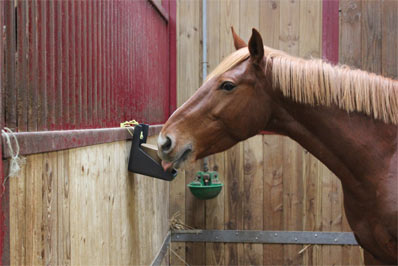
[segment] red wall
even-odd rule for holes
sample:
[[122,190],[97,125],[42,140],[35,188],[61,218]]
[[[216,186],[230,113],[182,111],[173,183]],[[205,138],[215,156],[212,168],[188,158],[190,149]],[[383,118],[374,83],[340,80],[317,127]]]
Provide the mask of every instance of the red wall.
[[[6,54],[4,92],[4,112],[6,126],[19,131],[34,131],[64,129],[110,127],[119,126],[120,122],[135,119],[139,121],[153,124],[165,122],[172,108],[173,80],[169,78],[176,73],[170,64],[170,51],[175,42],[171,42],[170,35],[175,28],[169,27],[169,22],[175,21],[175,2],[163,1],[166,19],[149,0],[132,1],[20,1],[15,11],[12,1],[5,2],[6,13],[5,20],[8,30],[6,34]],[[169,6],[174,7],[174,14],[168,19]]]

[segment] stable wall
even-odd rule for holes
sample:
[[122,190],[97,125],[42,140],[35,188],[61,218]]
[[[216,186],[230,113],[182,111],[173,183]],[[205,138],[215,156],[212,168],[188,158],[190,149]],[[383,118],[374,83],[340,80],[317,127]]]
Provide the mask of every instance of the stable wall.
[[[217,170],[225,185],[221,194],[214,200],[200,201],[193,197],[186,186],[195,176],[196,171],[202,169],[201,162],[188,166],[170,186],[170,215],[179,212],[184,223],[195,228],[206,229],[223,229],[307,231],[351,231],[344,214],[343,199],[340,181],[320,162],[299,145],[287,137],[259,135],[239,144],[227,151],[210,157],[209,162],[211,170]],[[324,2],[311,0],[291,1],[226,0],[222,1],[207,1],[208,73],[227,55],[234,50],[230,27],[232,25],[244,40],[249,41],[252,27],[260,29],[265,45],[305,58],[322,56],[322,34],[327,34],[322,28],[322,6]],[[388,76],[397,77],[397,1],[345,1],[340,1],[339,62],[348,64]],[[271,265],[311,264],[322,265],[336,264],[353,265],[363,264],[363,256],[361,248],[357,246],[240,244],[206,243],[172,243],[172,249],[189,264],[228,265],[266,264]],[[202,22],[201,1],[178,1],[178,106],[186,101],[201,84],[202,76]],[[171,254],[171,264],[182,264],[180,259]]]
[[[62,151],[27,156],[26,163],[18,177],[9,178],[10,212],[10,254],[11,265],[123,265],[149,265],[157,254],[168,232],[169,183],[140,175],[132,174],[127,171],[127,167],[131,144],[130,140],[110,143]],[[148,138],[148,142],[156,142],[156,136]],[[168,264],[168,255],[163,263]]]

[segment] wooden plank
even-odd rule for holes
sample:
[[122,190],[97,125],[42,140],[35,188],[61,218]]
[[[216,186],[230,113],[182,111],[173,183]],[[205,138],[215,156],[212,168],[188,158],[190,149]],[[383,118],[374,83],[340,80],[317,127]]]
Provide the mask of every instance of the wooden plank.
[[37,131],[38,115],[39,80],[39,67],[38,63],[39,57],[39,52],[38,39],[39,35],[37,19],[38,19],[38,6],[36,1],[31,1],[29,4],[29,17],[28,15],[29,23],[29,46],[28,59],[29,63],[28,70],[29,79],[28,104],[28,131]]
[[280,1],[280,27],[279,48],[284,51],[290,54],[295,55],[299,55],[299,41],[300,19],[300,1]]
[[27,158],[26,169],[26,206],[25,204],[26,213],[25,218],[27,222],[26,225],[26,235],[27,239],[25,253],[26,251],[26,259],[25,261],[27,265],[40,265],[44,264],[46,258],[44,240],[45,242],[44,236],[45,237],[43,225],[43,209],[46,209],[43,194],[44,183],[42,177],[44,169],[43,168],[43,161],[44,157],[41,153],[37,155],[34,155]]
[[[243,217],[242,202],[239,200],[241,196],[241,190],[243,190],[243,147],[241,143],[226,152],[224,156],[225,162],[225,170],[226,176],[224,182],[224,190],[225,195],[224,200],[224,229],[239,229],[243,228]],[[239,14],[240,0],[232,0],[228,1],[220,1],[219,8],[220,12],[219,31],[219,55],[220,61],[235,50],[231,31],[231,26],[233,26],[236,32],[240,33],[239,20]],[[224,244],[225,253],[224,263],[227,265],[243,263],[243,244]],[[242,256],[238,257],[238,253],[242,255]]]
[[[195,198],[191,192],[190,192],[188,187],[186,187],[185,210],[186,217],[185,218],[186,224],[194,228],[201,229],[205,229],[205,201]],[[186,243],[186,260],[189,265],[201,265],[205,264],[206,258],[206,252],[205,243]],[[185,181],[188,185],[196,176],[196,172],[202,170],[203,161],[199,160],[194,163],[187,165],[185,169]]]
[[[208,55],[207,62],[208,74],[220,63],[220,48],[222,44],[220,43],[219,36],[220,29],[219,27],[221,19],[219,15],[220,9],[220,1],[208,1],[207,4],[207,38],[208,42],[207,55]],[[225,188],[223,188],[220,194],[214,199],[206,201],[206,229],[224,229],[224,204]],[[206,265],[224,265],[225,254],[224,253],[224,243],[206,243]],[[223,182],[226,178],[224,153],[220,153],[209,157],[208,166],[211,171],[217,171],[221,182]]]
[[360,68],[362,63],[361,50],[361,7],[362,1],[356,0],[340,0],[341,15],[340,52],[340,62],[352,66]]
[[[225,197],[224,208],[225,229],[243,229],[243,201],[242,201],[244,185],[243,174],[243,143],[241,142],[225,152],[225,171],[226,175],[225,184]],[[239,254],[243,255],[243,244],[239,243],[237,244],[225,244],[225,264],[229,265],[244,264],[244,260],[243,256],[239,256]]]
[[[284,157],[283,150],[284,141],[282,136],[263,135],[264,167],[264,189],[263,193],[264,199],[264,223],[263,230],[283,230],[283,155]],[[264,244],[264,258],[263,265],[283,265],[283,251],[284,253],[283,245],[278,244],[268,245]]]
[[[300,1],[300,27],[299,52],[299,56],[305,58],[321,58],[322,36],[322,1],[316,1],[306,0],[304,1]],[[308,152],[300,147],[302,153],[303,167],[303,230],[312,231],[321,230],[317,226],[316,220],[319,219],[320,214],[317,211],[320,200],[319,195],[317,191],[321,176],[319,176],[318,169],[319,161]],[[319,255],[315,247],[311,247],[304,250],[302,254],[303,258],[303,263],[307,265],[314,265],[319,264]]]
[[[244,212],[243,217],[243,226],[244,230],[263,230],[263,222],[264,216],[263,212],[264,206],[263,207],[264,201],[263,197],[264,189],[263,181],[264,167],[263,139],[263,135],[257,135],[244,142],[244,183],[243,208]],[[244,260],[245,264],[255,265],[259,265],[263,264],[263,244],[244,244]]]
[[260,10],[259,29],[262,35],[264,45],[266,45],[272,48],[279,49],[280,20],[280,0],[272,0],[270,1],[260,1]]
[[[342,232],[342,218],[344,210],[343,211],[342,204],[343,198],[341,184],[339,179],[332,173],[330,173],[332,183],[331,200],[331,219],[332,217],[331,224],[331,231],[336,232]],[[337,265],[342,264],[342,246],[332,246],[330,252],[331,261],[333,265]]]
[[381,39],[382,39],[381,16],[381,1],[363,1],[362,4],[362,13],[361,20],[362,28],[361,26],[362,58],[362,69],[372,72],[380,74],[381,72],[381,50],[382,44]]
[[381,73],[384,76],[395,78],[398,78],[398,27],[397,29],[398,21],[398,1],[392,0],[385,0],[381,2],[382,6],[382,37],[381,44],[382,42],[381,55],[381,64],[382,68]]
[[17,98],[16,100],[17,110],[17,125],[19,131],[26,131],[27,127],[27,121],[28,113],[27,115],[28,93],[29,88],[28,81],[28,22],[28,5],[27,1],[16,1],[17,25],[17,55],[18,53],[16,68],[17,73],[16,74]]
[[5,70],[5,77],[4,92],[6,96],[5,100],[5,124],[10,128],[15,131],[17,125],[16,102],[16,68],[15,55],[17,47],[16,46],[16,38],[15,11],[14,2],[10,1],[5,1],[4,7],[6,34],[7,37],[5,43],[5,58],[4,56],[6,69]]
[[[303,182],[303,173],[302,148],[297,143],[290,139],[286,138],[284,141],[283,151],[284,155],[283,168],[283,212],[284,210],[283,219],[284,230],[295,230],[299,231],[303,230],[303,222],[302,218],[303,212],[303,197],[304,193]],[[299,251],[304,247],[301,245],[286,245],[284,248],[284,264],[302,264],[303,256]]]
[[[206,229],[224,229],[224,208],[225,188],[223,188],[219,195],[216,198],[206,201]],[[225,255],[224,243],[206,243],[206,265],[224,265]],[[217,171],[220,181],[223,182],[226,180],[225,163],[225,153],[219,153],[210,157],[209,158],[208,164],[210,171]]]
[[46,118],[47,122],[47,127],[50,131],[55,129],[55,116],[56,94],[56,82],[55,78],[56,74],[55,53],[55,8],[55,2],[50,1],[45,3],[46,7],[47,24],[41,29],[47,31],[46,38],[46,43],[45,47],[46,51],[46,75],[45,82],[47,83],[46,100],[45,105],[47,106],[48,110]]
[[[244,177],[243,190],[243,229],[262,229],[263,225],[263,174],[262,161],[263,157],[262,144],[262,136],[257,136],[243,142],[243,173]],[[259,9],[260,5],[258,0],[254,0],[250,1],[241,1],[239,9],[239,23],[240,37],[248,42],[252,33],[252,28],[259,29]],[[263,263],[263,244],[243,244],[243,253],[238,254],[238,258],[242,258],[243,263],[247,265],[259,265]]]
[[54,4],[54,62],[55,60],[54,67],[55,68],[53,73],[54,77],[55,90],[54,94],[54,129],[65,129],[68,122],[68,120],[63,118],[66,114],[65,106],[64,105],[68,97],[64,97],[64,94],[68,95],[68,88],[65,84],[65,80],[63,78],[63,70],[67,68],[67,63],[63,57],[63,51],[65,48],[66,41],[63,40],[62,35],[67,30],[63,27],[62,20],[63,22],[62,7],[62,2],[57,0]]
[[[332,231],[331,225],[333,221],[332,213],[333,181],[333,175],[325,166],[320,164],[319,174],[322,176],[322,215],[321,213],[322,221],[322,231]],[[322,246],[321,249],[322,261],[321,265],[329,265],[333,262],[333,258],[331,255],[331,251],[332,247],[328,246]]]
[[[291,140],[286,138],[284,143],[283,182],[283,208],[284,212],[283,219],[284,230],[302,230],[303,223],[302,222],[303,206],[302,202],[303,198],[302,153],[302,149],[298,144]],[[300,6],[301,1],[282,1],[280,4],[280,37],[279,48],[293,55],[299,55]],[[302,249],[302,245],[286,245],[284,248],[284,264],[303,264],[302,255],[298,253]]]
[[57,183],[58,187],[57,192],[58,204],[57,209],[58,209],[57,213],[58,227],[57,234],[58,244],[57,242],[58,265],[70,265],[71,260],[70,217],[70,198],[69,200],[70,192],[70,172],[69,151],[61,151],[57,153]]
[[9,203],[11,207],[9,208],[10,216],[10,225],[9,229],[11,233],[10,234],[10,265],[22,265],[26,264],[25,258],[26,256],[26,250],[28,243],[31,243],[31,239],[26,238],[27,232],[32,232],[27,230],[27,225],[31,220],[26,218],[25,214],[30,211],[30,207],[26,207],[27,198],[32,196],[25,192],[25,190],[29,192],[28,189],[32,187],[25,183],[25,180],[29,180],[31,183],[31,180],[26,178],[27,173],[26,172],[27,167],[23,167],[17,178],[16,176],[8,179],[9,185],[9,191],[10,199]]
[[58,241],[57,237],[58,223],[57,214],[58,200],[57,196],[58,192],[57,190],[58,186],[57,169],[57,155],[56,151],[51,153],[47,153],[43,155],[42,166],[43,171],[42,174],[43,182],[42,186],[43,196],[42,221],[44,248],[44,263],[48,265],[53,264],[57,264],[58,260],[57,245]]

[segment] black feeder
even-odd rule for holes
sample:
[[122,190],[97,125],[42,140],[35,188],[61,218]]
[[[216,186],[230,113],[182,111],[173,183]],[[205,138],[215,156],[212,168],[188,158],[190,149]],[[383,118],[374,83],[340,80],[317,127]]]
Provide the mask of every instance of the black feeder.
[[141,148],[141,144],[146,143],[148,132],[149,126],[146,124],[140,124],[136,126],[135,125],[134,129],[132,142],[130,156],[128,166],[128,170],[131,172],[140,174],[168,181],[172,181],[177,175],[177,170],[173,169],[170,171],[164,171],[161,165]]

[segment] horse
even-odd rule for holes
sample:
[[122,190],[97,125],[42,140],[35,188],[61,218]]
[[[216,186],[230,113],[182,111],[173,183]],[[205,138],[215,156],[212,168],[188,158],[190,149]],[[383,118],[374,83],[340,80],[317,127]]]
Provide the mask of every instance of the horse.
[[268,131],[289,137],[295,140],[327,166],[341,181],[344,198],[344,205],[347,219],[358,243],[364,250],[365,264],[397,264],[398,184],[398,81],[368,72],[342,65],[337,66],[318,59],[307,60],[291,56],[281,51],[264,46],[260,33],[254,28],[248,45],[231,29],[236,51],[229,55],[218,65],[192,97],[173,113],[164,125],[158,137],[158,154],[165,170],[175,167],[180,167],[181,163],[190,157],[194,160],[228,149],[237,143],[253,136],[262,131]]

